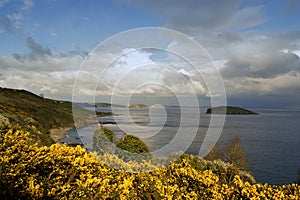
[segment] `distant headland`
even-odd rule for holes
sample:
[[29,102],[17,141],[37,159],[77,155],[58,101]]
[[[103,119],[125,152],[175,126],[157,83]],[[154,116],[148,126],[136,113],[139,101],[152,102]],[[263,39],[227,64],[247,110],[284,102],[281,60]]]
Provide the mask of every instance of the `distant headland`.
[[218,106],[220,107],[216,107],[207,109],[206,113],[209,114],[225,114],[240,115],[254,115],[259,114],[255,112],[250,110],[245,109],[240,107],[230,106]]
[[96,103],[95,106],[98,107],[108,107],[106,108],[115,107],[123,107],[127,108],[125,107],[130,108],[149,108],[149,106],[144,104],[132,104],[122,105],[118,104],[102,103]]

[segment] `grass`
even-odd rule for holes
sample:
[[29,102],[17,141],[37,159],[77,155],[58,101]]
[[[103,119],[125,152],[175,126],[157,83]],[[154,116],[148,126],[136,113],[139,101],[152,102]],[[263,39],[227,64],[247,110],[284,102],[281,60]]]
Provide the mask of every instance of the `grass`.
[[[50,145],[54,143],[50,136],[49,130],[54,128],[67,127],[74,125],[72,110],[72,103],[67,101],[60,101],[43,98],[32,93],[24,90],[8,89],[4,88],[0,88],[0,114],[8,119],[12,125],[20,126],[24,130],[28,131],[32,134],[30,136],[37,141],[40,145]],[[86,116],[90,112],[78,107],[74,107],[82,116]]]

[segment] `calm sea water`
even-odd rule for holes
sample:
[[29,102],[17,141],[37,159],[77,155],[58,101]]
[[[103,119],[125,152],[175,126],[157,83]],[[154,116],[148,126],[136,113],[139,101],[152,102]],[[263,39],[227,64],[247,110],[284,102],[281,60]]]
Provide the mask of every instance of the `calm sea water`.
[[[300,167],[300,111],[294,110],[264,110],[254,110],[260,115],[227,115],[223,129],[218,142],[221,147],[225,145],[233,137],[239,137],[241,142],[241,146],[245,151],[251,171],[258,182],[274,184],[285,184],[294,182],[297,178]],[[201,108],[200,123],[196,123],[195,116],[195,108],[186,108],[182,111],[179,107],[169,107],[165,109],[155,108],[150,110],[146,109],[130,109],[130,118],[125,108],[117,108],[114,112],[115,114],[114,119],[118,125],[108,124],[106,126],[114,131],[117,138],[124,132],[138,136],[145,141],[152,151],[156,151],[168,145],[172,141],[168,150],[174,152],[186,149],[186,152],[198,155],[202,143],[210,122],[210,115],[204,114],[204,110]],[[89,150],[92,150],[92,132],[96,126],[88,126],[80,130],[80,136],[73,130],[68,133],[68,138],[64,140],[66,142],[71,141],[83,140]],[[111,117],[98,118],[101,121],[114,121]],[[101,108],[100,111],[110,111],[106,108]],[[180,123],[181,116],[186,120]],[[180,125],[181,129],[177,129]]]

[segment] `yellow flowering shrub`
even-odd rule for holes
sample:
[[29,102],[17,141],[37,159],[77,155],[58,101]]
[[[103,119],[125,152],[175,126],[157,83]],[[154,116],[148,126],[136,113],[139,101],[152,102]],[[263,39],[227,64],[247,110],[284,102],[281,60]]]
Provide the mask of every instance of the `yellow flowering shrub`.
[[[299,199],[300,193],[300,186],[295,184],[276,186],[257,184],[250,181],[241,174],[231,170],[230,166],[225,164],[222,166],[216,163],[191,156],[183,156],[180,160],[173,162],[167,166],[159,166],[148,161],[139,163],[133,161],[127,162],[112,154],[107,153],[99,156],[88,152],[79,146],[75,148],[57,144],[40,147],[36,145],[32,145],[27,133],[12,129],[0,132],[0,198],[3,199]],[[139,168],[151,170],[147,172],[134,173]],[[113,163],[119,170],[107,166],[106,163]],[[231,173],[232,179],[224,178]]]

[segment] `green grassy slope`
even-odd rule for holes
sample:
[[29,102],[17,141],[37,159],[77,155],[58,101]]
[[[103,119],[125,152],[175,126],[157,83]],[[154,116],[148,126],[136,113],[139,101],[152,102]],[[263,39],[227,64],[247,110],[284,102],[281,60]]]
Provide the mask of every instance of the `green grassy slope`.
[[0,88],[0,115],[1,115],[9,119],[10,123],[14,125],[18,125],[25,130],[31,132],[31,137],[43,145],[49,145],[53,143],[53,141],[50,137],[49,133],[49,129],[69,126],[73,126],[74,122],[72,112],[72,102],[51,100],[40,97],[30,92],[23,90]]

